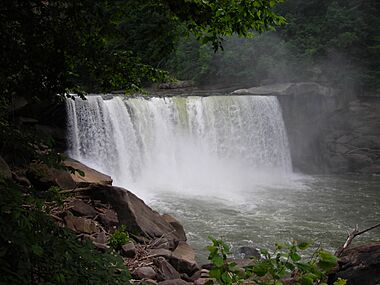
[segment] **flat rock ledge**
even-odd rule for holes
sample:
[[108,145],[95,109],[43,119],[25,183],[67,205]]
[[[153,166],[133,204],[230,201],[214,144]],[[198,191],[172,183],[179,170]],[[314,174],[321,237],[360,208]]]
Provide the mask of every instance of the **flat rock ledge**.
[[309,94],[313,95],[333,96],[333,89],[319,84],[314,82],[300,82],[298,83],[287,83],[268,85],[236,90],[231,93],[233,95],[246,95],[277,96],[299,95]]

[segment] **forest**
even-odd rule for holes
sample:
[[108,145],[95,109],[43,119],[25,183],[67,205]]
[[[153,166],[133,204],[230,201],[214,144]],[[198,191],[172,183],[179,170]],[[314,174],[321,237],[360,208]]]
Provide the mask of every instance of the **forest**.
[[[295,112],[282,106],[285,119],[283,123],[280,104],[274,98],[214,99],[164,99],[165,104],[150,102],[146,92],[162,83],[191,82],[192,87],[202,89],[263,86],[277,84],[309,84],[339,90],[339,94],[354,93],[359,98],[377,98],[380,90],[380,2],[376,0],[155,0],[80,1],[64,0],[3,0],[0,4],[0,91],[0,284],[160,284],[196,284],[197,280],[229,285],[249,280],[253,284],[346,284],[337,271],[338,260],[355,236],[363,234],[357,227],[350,234],[346,244],[335,253],[299,240],[277,244],[273,250],[261,249],[257,262],[244,267],[230,261],[230,245],[218,238],[208,237],[212,245],[207,247],[209,267],[200,268],[192,255],[176,256],[189,248],[183,227],[175,218],[157,214],[130,192],[125,193],[111,183],[115,178],[118,186],[124,186],[119,176],[100,174],[75,160],[86,154],[104,161],[104,169],[110,170],[119,162],[131,176],[140,171],[158,183],[157,172],[169,168],[174,150],[184,149],[190,152],[178,158],[191,167],[193,155],[202,157],[209,162],[194,167],[200,172],[232,162],[215,177],[224,181],[223,176],[236,175],[236,180],[245,181],[245,172],[232,158],[255,160],[256,151],[264,167],[280,168],[293,174],[292,161],[295,155],[288,150],[286,124],[294,120]],[[377,117],[359,130],[372,142],[333,152],[349,156],[346,172],[355,172],[357,166],[367,174],[380,164],[377,132],[372,133],[372,125],[377,126]],[[87,96],[91,94],[108,94],[117,91],[136,101],[107,103],[100,95]],[[204,145],[222,141],[215,149],[229,157],[220,161],[209,148],[201,152],[202,138],[210,140]],[[149,132],[171,138],[160,142],[171,149],[162,150],[147,144],[151,139]],[[134,139],[127,148],[137,157],[119,156],[120,147],[125,147],[123,133]],[[175,128],[185,123],[199,137],[181,136],[183,131]],[[377,180],[363,178],[370,191],[366,198],[374,196]],[[103,130],[106,123],[104,134],[120,141],[90,141]],[[155,166],[155,153],[161,153],[168,164]],[[156,271],[152,278],[138,270],[153,265]],[[133,257],[139,256],[140,266],[130,256],[125,244],[134,244]],[[139,160],[152,153],[151,170]],[[378,208],[374,208],[368,227],[377,223]],[[163,240],[167,243],[166,253],[156,256]],[[203,210],[205,215],[220,203],[216,200]],[[264,138],[253,142],[248,133],[252,132]],[[156,130],[148,122],[159,115]],[[380,247],[371,244],[365,249],[378,252]],[[150,215],[145,225],[138,215]],[[298,199],[293,192],[286,192],[287,198]],[[208,128],[216,137],[211,138],[203,131]],[[173,212],[181,216],[180,204]],[[361,115],[346,112],[347,118]],[[211,121],[199,117],[204,112]],[[271,132],[276,132],[275,137],[265,138]],[[301,147],[311,149],[318,143]],[[344,238],[332,244],[344,244]],[[317,102],[310,100],[305,108]],[[239,117],[232,116],[235,107]],[[355,190],[361,178],[353,183]],[[378,108],[366,103],[365,108]],[[337,141],[346,136],[339,133]],[[325,144],[333,148],[331,140]],[[166,178],[164,170],[160,176]]]

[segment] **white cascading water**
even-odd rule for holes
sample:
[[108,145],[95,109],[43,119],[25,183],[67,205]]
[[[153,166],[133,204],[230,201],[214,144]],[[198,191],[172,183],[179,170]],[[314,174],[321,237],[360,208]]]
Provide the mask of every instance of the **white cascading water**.
[[219,96],[203,97],[139,98],[123,99],[118,96],[106,101],[100,96],[88,96],[86,100],[67,100],[68,122],[68,156],[83,162],[96,169],[112,176],[115,185],[123,186],[136,192],[141,195],[155,191],[175,191],[179,193],[211,195],[234,191],[249,191],[252,185],[276,181],[276,179],[285,179],[292,170],[287,137],[280,106],[276,97],[254,96]]

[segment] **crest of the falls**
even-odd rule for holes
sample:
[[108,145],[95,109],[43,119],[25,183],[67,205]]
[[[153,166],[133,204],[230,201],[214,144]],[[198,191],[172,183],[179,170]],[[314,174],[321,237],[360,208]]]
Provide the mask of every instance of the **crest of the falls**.
[[106,101],[100,96],[88,96],[86,100],[67,100],[68,122],[68,155],[112,176],[116,185],[120,185],[136,191],[153,190],[188,192],[199,194],[217,193],[221,191],[247,191],[254,184],[272,182],[291,173],[291,162],[286,132],[279,104],[276,97],[254,96],[217,96],[205,97],[139,98],[123,99],[118,96]]

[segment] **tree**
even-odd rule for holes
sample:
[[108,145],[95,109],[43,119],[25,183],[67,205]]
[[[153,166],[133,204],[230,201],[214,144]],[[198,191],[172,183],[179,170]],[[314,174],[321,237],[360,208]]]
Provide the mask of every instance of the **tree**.
[[194,33],[199,40],[210,43],[217,49],[221,47],[222,36],[236,33],[242,36],[249,36],[252,30],[262,31],[284,22],[283,18],[275,14],[272,9],[280,0],[216,0],[212,1],[198,0],[166,0],[141,2],[136,0],[102,1],[88,0],[79,1],[63,0],[33,0],[29,1],[17,0],[3,0],[0,5],[0,39],[2,43],[0,58],[0,87],[5,98],[18,94],[26,96],[31,100],[49,98],[54,94],[63,94],[69,90],[104,91],[115,89],[134,89],[147,80],[158,80],[166,75],[155,68],[165,56],[173,50],[176,36],[176,27],[183,24],[189,33]]

